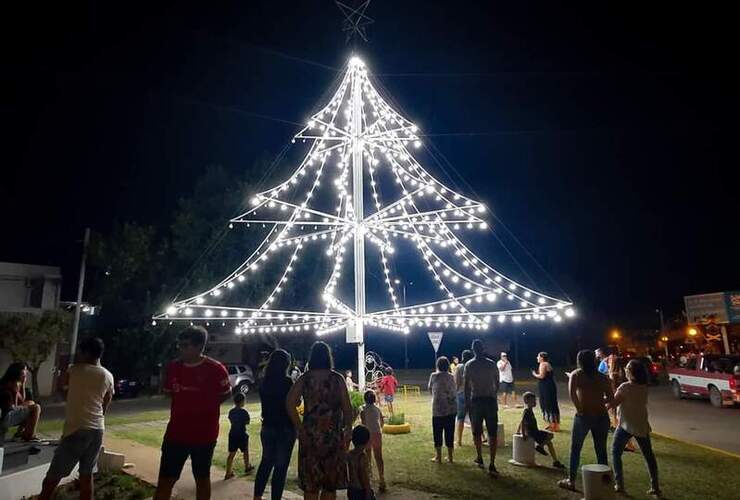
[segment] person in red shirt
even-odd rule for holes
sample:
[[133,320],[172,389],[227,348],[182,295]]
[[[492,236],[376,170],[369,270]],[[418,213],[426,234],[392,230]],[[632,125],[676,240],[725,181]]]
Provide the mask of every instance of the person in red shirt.
[[192,470],[196,485],[196,500],[209,500],[211,495],[210,470],[214,450],[219,432],[220,404],[231,396],[231,389],[226,368],[219,362],[202,354],[209,335],[203,327],[192,326],[179,333],[177,342],[181,359],[171,362],[167,367],[164,390],[171,398],[171,413],[163,441],[158,483],[153,500],[170,500],[173,487],[179,478],[187,458],[191,459]]
[[385,371],[386,375],[383,376],[380,381],[380,389],[384,395],[384,399],[388,406],[389,411],[392,416],[394,412],[393,405],[396,389],[398,387],[399,383],[393,373],[393,369],[389,367]]

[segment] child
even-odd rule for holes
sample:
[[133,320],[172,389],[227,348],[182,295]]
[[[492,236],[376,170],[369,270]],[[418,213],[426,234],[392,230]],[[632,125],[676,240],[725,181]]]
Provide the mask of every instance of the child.
[[375,500],[375,495],[370,486],[369,467],[370,466],[366,451],[366,448],[370,439],[370,433],[367,427],[363,425],[357,425],[352,432],[352,442],[354,447],[348,454],[348,458],[349,484],[347,492],[347,496],[348,500]]
[[369,445],[377,465],[379,478],[379,489],[382,493],[386,490],[386,486],[384,476],[384,464],[382,452],[382,427],[384,424],[384,418],[380,409],[375,405],[376,401],[376,396],[373,390],[365,390],[364,397],[365,404],[361,410],[360,415],[362,424],[367,427],[370,433]]
[[239,392],[233,396],[234,406],[229,412],[228,416],[231,426],[228,438],[228,454],[227,458],[225,480],[227,480],[234,477],[233,468],[233,461],[237,451],[241,450],[243,454],[245,473],[246,475],[255,468],[249,463],[248,442],[249,437],[246,430],[246,426],[250,423],[250,416],[248,412],[244,407],[245,403],[245,395]]
[[521,434],[523,438],[532,437],[536,444],[535,450],[544,455],[548,455],[543,446],[546,445],[553,460],[552,464],[554,468],[565,469],[565,466],[558,460],[556,452],[552,442],[554,435],[550,432],[538,429],[536,418],[533,413],[533,409],[536,405],[536,397],[534,393],[530,392],[526,392],[523,396],[525,407],[519,427],[517,432]]
[[392,368],[388,367],[385,371],[386,375],[382,377],[380,384],[380,388],[384,395],[384,401],[387,403],[390,414],[394,415],[393,404],[396,389],[399,384],[398,380],[394,376]]
[[352,371],[348,369],[345,373],[345,382],[348,392],[352,392],[358,388],[358,384],[354,383],[352,376]]

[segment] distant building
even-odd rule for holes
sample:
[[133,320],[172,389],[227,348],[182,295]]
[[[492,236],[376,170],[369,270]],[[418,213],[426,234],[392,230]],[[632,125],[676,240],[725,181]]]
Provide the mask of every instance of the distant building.
[[[39,314],[45,310],[53,310],[59,308],[62,282],[62,276],[60,267],[0,262],[0,313],[26,313]],[[48,359],[41,366],[38,383],[40,396],[48,396],[52,394],[55,368],[56,348],[54,348]],[[7,352],[0,350],[0,373],[4,373],[8,365],[13,361]]]

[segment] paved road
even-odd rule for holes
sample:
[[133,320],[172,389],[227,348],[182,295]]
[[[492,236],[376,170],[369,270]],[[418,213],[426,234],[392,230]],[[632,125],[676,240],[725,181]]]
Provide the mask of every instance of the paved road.
[[[651,387],[649,409],[651,424],[654,431],[674,438],[715,448],[740,455],[740,407],[718,409],[711,406],[708,401],[687,399],[681,400],[674,399],[667,384],[655,387]],[[122,400],[115,400],[110,409],[110,415],[122,415],[154,410],[168,409],[170,401],[163,397],[141,397],[136,399]],[[414,370],[403,371],[399,370],[397,375],[401,383],[419,385],[425,390],[430,371]],[[64,408],[61,404],[45,406],[43,414],[44,419],[58,419],[64,417]],[[519,394],[525,390],[535,390],[535,380],[519,377],[516,382]],[[559,395],[564,404],[568,405],[566,383],[559,383]],[[249,399],[256,397],[250,393]]]
[[668,385],[662,385],[651,389],[649,398],[649,412],[651,424],[655,432],[667,435],[678,439],[708,446],[740,455],[740,406],[720,409],[712,406],[707,400],[689,399],[679,400],[674,398]]

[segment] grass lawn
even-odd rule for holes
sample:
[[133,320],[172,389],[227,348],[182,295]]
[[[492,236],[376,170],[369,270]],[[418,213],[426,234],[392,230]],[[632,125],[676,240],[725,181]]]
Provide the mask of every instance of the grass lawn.
[[[404,435],[384,435],[384,453],[386,468],[386,478],[390,488],[396,486],[433,493],[450,498],[490,498],[519,500],[523,498],[554,499],[579,499],[583,495],[558,489],[554,483],[564,476],[562,472],[547,468],[530,469],[511,466],[507,463],[511,455],[511,435],[518,425],[521,410],[501,410],[499,416],[505,427],[507,446],[499,451],[496,465],[502,477],[495,481],[473,465],[474,449],[467,428],[463,448],[455,450],[455,464],[434,464],[429,461],[433,454],[431,423],[430,397],[399,397],[395,411],[405,413],[407,421],[412,424],[412,433]],[[653,444],[658,461],[662,485],[666,498],[692,500],[700,498],[735,499],[740,497],[739,459],[668,439],[653,436]],[[107,423],[113,435],[156,447],[160,445],[168,412],[156,411],[130,416],[109,419]],[[624,454],[626,486],[632,498],[650,498],[644,494],[650,484],[641,454]],[[254,466],[258,465],[260,454],[259,429],[259,403],[247,404],[253,422],[249,427],[250,437],[250,455]],[[569,433],[572,422],[572,412],[564,408],[563,431],[556,436],[555,445],[563,463],[568,464]],[[215,464],[223,468],[225,464],[228,427],[226,416],[229,406],[224,404],[220,439],[216,449]],[[288,489],[297,491],[296,450],[289,472]],[[581,464],[596,462],[590,437],[582,454]],[[549,457],[538,455],[538,463],[550,465]],[[58,424],[46,423],[43,430],[48,431]],[[243,467],[239,462],[237,472]]]
[[[95,486],[95,497],[101,499],[130,500],[143,500],[151,497],[154,492],[154,488],[150,485],[134,477],[124,473],[101,473],[96,475],[94,480]],[[71,482],[57,489],[55,497],[55,500],[77,500],[80,496],[77,482]],[[34,496],[29,500],[37,500],[38,496]]]

